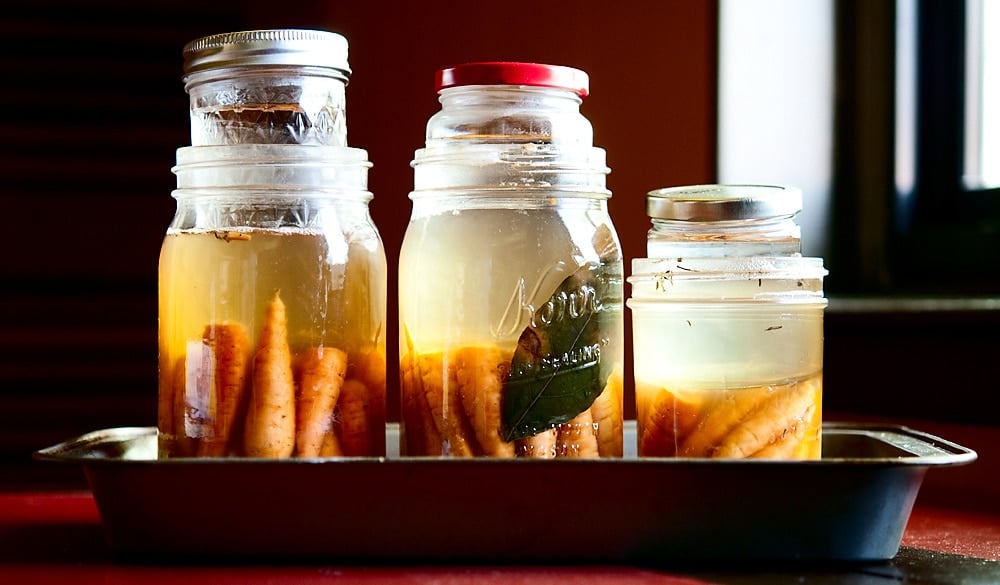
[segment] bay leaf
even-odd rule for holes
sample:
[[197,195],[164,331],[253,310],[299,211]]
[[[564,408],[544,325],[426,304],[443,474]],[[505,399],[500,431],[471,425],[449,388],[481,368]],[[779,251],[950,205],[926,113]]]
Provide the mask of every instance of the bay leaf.
[[610,374],[611,367],[601,357],[601,352],[608,344],[608,321],[602,308],[608,286],[597,272],[598,267],[587,264],[564,280],[545,304],[534,310],[532,321],[521,333],[511,362],[510,371],[504,385],[501,408],[501,429],[504,440],[509,441],[529,437],[570,420],[588,408],[602,391]]

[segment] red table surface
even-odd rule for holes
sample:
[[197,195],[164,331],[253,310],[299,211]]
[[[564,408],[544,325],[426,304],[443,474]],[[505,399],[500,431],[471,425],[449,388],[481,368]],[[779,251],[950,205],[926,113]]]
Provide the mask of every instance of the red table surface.
[[[767,575],[731,574],[725,581],[650,568],[623,566],[385,566],[260,564],[172,566],[130,563],[115,559],[105,544],[98,510],[91,493],[33,492],[0,494],[0,583],[62,583],[145,584],[170,583],[226,585],[266,583],[270,585],[326,583],[361,584],[383,583],[452,585],[461,583],[529,585],[539,583],[556,583],[590,585],[612,584],[703,585],[711,583],[775,583]],[[918,506],[912,512],[902,546],[960,556],[964,561],[992,566],[1000,559],[1000,517]],[[869,583],[875,577],[845,571],[842,579],[830,572],[822,579],[792,580],[805,583]],[[1000,568],[995,582],[1000,584]]]

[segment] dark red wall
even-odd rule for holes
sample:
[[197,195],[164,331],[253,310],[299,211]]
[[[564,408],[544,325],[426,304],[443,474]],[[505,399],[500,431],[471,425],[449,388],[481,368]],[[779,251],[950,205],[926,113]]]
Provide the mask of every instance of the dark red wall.
[[354,73],[348,91],[349,144],[370,151],[372,214],[385,240],[390,268],[389,350],[395,351],[395,264],[410,210],[413,152],[423,144],[425,122],[438,108],[432,81],[437,68],[472,60],[523,60],[575,66],[590,73],[592,94],[582,108],[595,127],[595,143],[607,150],[613,196],[610,206],[628,260],[643,253],[647,226],[643,194],[660,186],[713,181],[715,144],[716,1],[661,1],[488,2],[448,0],[289,0],[285,2],[164,0],[34,0],[0,15],[0,104],[5,117],[0,137],[0,199],[5,221],[0,238],[4,256],[0,288],[0,478],[17,478],[12,485],[0,480],[0,489],[34,481],[35,473],[73,474],[78,471],[31,466],[31,451],[88,431],[106,427],[156,424],[156,267],[160,243],[173,212],[174,150],[189,143],[187,100],[181,81],[183,44],[203,35],[256,28],[304,27],[332,29],[348,37]]

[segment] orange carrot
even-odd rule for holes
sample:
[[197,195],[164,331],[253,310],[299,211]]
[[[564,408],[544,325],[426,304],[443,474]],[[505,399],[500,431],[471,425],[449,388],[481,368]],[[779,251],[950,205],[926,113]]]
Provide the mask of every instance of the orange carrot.
[[346,380],[343,385],[337,406],[336,427],[339,431],[339,442],[345,456],[367,456],[371,454],[368,413],[368,389],[360,382],[356,380]]
[[520,457],[552,459],[556,457],[558,429],[552,428],[523,439],[516,440],[516,455]]
[[253,382],[246,424],[245,441],[245,451],[247,456],[283,458],[291,456],[295,446],[295,393],[290,350],[287,337],[287,320],[284,304],[277,292],[268,305],[254,361]]
[[592,414],[590,409],[586,409],[571,420],[557,426],[558,432],[556,443],[556,456],[568,458],[594,458],[599,457],[599,451],[596,431]]
[[620,368],[615,368],[610,375],[602,392],[595,400],[591,407],[592,416],[597,428],[598,449],[601,457],[621,457],[623,453],[623,376]]
[[245,408],[247,368],[248,368],[250,345],[249,337],[244,327],[237,323],[214,323],[206,326],[202,341],[211,353],[211,366],[213,370],[211,412],[207,421],[206,432],[198,446],[198,456],[226,456],[233,446],[237,423],[242,419]]
[[[812,405],[803,415],[802,420],[795,421],[789,425],[779,437],[768,445],[749,455],[750,458],[769,459],[815,459],[820,457],[814,446],[819,446],[819,441],[815,433],[816,429],[810,423],[816,409]],[[810,438],[810,433],[814,434]]]
[[420,365],[424,360],[411,352],[401,357],[400,374],[402,390],[401,403],[402,426],[401,451],[409,455],[440,455],[442,448],[441,438],[434,423],[424,390],[423,378]]
[[358,379],[370,387],[384,387],[386,379],[386,364],[384,351],[376,346],[366,351],[360,352],[352,352],[349,356],[347,377]]
[[485,455],[496,457],[515,457],[515,443],[504,441],[501,435],[501,403],[504,379],[503,368],[510,360],[511,356],[496,348],[490,347],[462,347],[455,352],[454,362],[456,371],[456,378],[462,405],[474,432],[475,438]]
[[296,410],[295,455],[299,457],[314,457],[319,455],[324,441],[324,437],[332,427],[334,410],[344,382],[344,378],[347,368],[347,355],[341,349],[320,346],[307,349],[298,360],[299,368],[296,401]]
[[368,389],[369,410],[368,414],[371,455],[380,456],[385,455],[385,428],[386,416],[385,412],[386,364],[384,351],[377,347],[365,352],[353,353],[348,357],[348,371],[347,378],[356,379],[364,384]]
[[745,417],[761,404],[770,398],[773,389],[768,386],[732,389],[722,392],[720,398],[705,402],[702,410],[703,414],[696,426],[679,447],[677,455],[687,457],[710,457],[721,441],[740,424]]
[[332,427],[324,434],[322,444],[319,451],[319,457],[336,457],[343,456],[344,453],[341,447],[334,428]]
[[473,431],[465,419],[455,368],[448,363],[443,353],[420,355],[418,361],[422,382],[421,386],[432,421],[441,439],[441,452],[427,454],[431,455],[447,455],[466,457],[474,454]]
[[[698,405],[681,399],[665,388],[654,392],[655,393],[643,410],[643,417],[639,430],[640,436],[638,451],[641,456],[668,457],[677,455],[678,446],[697,424],[700,411]],[[652,392],[640,390],[639,395],[646,396]]]
[[[751,456],[776,444],[787,441],[797,444],[804,437],[816,407],[815,393],[809,384],[793,384],[784,386],[776,387],[768,399],[762,402],[752,411],[728,434],[719,443],[711,452],[713,457],[734,458],[742,458]],[[774,458],[781,455],[780,449],[775,451]],[[763,456],[767,456],[766,450]]]

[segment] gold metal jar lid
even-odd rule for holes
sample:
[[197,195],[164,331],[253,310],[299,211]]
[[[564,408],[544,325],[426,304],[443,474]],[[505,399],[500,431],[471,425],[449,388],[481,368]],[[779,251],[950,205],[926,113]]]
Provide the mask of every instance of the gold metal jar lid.
[[655,219],[701,222],[746,220],[791,217],[802,210],[802,194],[800,188],[772,185],[730,184],[714,185],[699,185],[664,188],[650,191],[647,196],[646,210],[649,217]]

